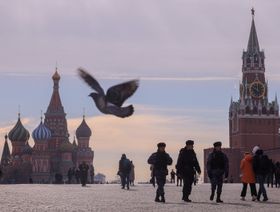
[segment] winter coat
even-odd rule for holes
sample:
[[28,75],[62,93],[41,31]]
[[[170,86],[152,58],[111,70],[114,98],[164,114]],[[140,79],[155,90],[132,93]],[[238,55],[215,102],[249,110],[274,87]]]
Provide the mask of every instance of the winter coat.
[[154,165],[153,166],[153,172],[155,176],[159,176],[168,175],[168,172],[167,165],[171,165],[173,161],[171,157],[165,152],[163,152],[157,151],[150,156],[148,160],[148,164]]
[[255,174],[253,170],[253,156],[249,154],[247,154],[241,161],[240,165],[240,169],[242,174],[241,181],[244,183],[255,183]]
[[180,152],[178,158],[176,166],[177,171],[177,175],[178,174],[184,177],[193,177],[195,173],[196,172],[201,173],[201,170],[195,153],[194,150],[188,150],[187,148],[183,148]]
[[270,166],[270,161],[268,157],[268,156],[263,154],[263,150],[259,149],[258,151],[257,149],[255,156],[253,158],[253,169],[255,173],[256,177],[258,175],[265,177],[269,172]]
[[119,162],[119,171],[121,175],[129,175],[129,174],[131,170],[131,161],[128,159],[123,157]]
[[211,179],[214,175],[214,177],[219,176],[225,175],[225,179],[226,178],[228,177],[229,167],[228,159],[226,155],[222,152],[221,151],[217,151],[214,149],[212,153],[209,154],[207,161],[207,171],[208,177]]

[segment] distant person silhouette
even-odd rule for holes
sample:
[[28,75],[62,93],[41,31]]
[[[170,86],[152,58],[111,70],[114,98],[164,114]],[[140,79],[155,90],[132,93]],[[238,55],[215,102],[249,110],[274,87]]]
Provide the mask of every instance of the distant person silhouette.
[[87,165],[85,161],[83,161],[82,164],[79,165],[80,174],[80,178],[82,186],[86,186],[87,179],[88,175],[89,166]]
[[170,172],[171,181],[169,182],[174,183],[175,183],[175,176],[176,174],[172,168],[171,174]]
[[127,158],[125,154],[122,154],[121,158],[119,162],[119,168],[118,173],[121,179],[122,189],[126,188],[124,187],[126,186],[129,191],[129,177],[131,169],[131,163],[129,159]]

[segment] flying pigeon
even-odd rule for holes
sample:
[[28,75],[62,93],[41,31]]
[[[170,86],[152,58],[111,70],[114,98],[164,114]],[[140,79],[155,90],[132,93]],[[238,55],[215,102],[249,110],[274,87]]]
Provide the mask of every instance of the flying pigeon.
[[128,117],[132,115],[134,111],[133,104],[125,107],[121,107],[125,101],[125,100],[132,96],[137,89],[139,85],[139,80],[133,80],[122,83],[111,87],[107,90],[106,94],[96,79],[83,69],[79,68],[78,71],[79,76],[92,88],[95,92],[90,93],[89,95],[94,101],[96,106],[102,113],[107,114],[111,114],[123,118]]

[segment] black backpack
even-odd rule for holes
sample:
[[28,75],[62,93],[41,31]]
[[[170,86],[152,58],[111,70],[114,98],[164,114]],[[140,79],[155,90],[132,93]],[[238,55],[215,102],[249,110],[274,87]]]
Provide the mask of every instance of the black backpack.
[[264,173],[262,174],[268,174],[270,170],[270,161],[267,155],[261,155],[259,161],[259,166],[260,170]]

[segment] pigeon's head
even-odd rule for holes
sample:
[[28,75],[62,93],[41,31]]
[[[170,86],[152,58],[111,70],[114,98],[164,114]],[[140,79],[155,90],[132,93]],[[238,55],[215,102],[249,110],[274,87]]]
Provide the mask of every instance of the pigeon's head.
[[97,93],[93,92],[94,93],[90,93],[89,96],[93,98],[95,100],[97,100],[99,95]]

